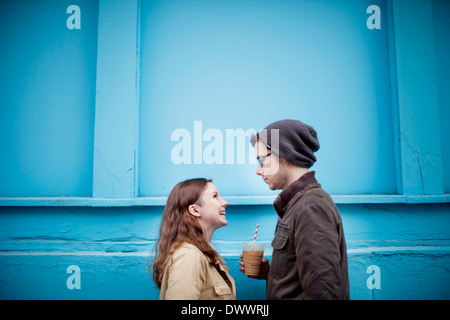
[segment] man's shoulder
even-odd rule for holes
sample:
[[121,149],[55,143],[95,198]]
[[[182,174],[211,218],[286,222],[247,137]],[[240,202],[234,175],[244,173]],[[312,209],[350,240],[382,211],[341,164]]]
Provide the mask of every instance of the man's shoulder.
[[319,183],[314,183],[309,186],[295,196],[291,200],[291,209],[297,209],[306,205],[325,203],[331,201],[332,201],[331,196],[323,189]]
[[312,214],[318,211],[333,212],[338,209],[337,208],[334,202],[329,194],[323,189],[319,185],[305,191],[302,195],[295,199],[294,198],[287,211],[291,212],[292,218],[296,219],[309,214]]

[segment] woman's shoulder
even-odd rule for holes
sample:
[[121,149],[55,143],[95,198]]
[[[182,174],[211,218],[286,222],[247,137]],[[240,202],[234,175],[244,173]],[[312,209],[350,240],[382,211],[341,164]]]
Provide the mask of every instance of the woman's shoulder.
[[205,256],[201,251],[201,250],[194,245],[189,243],[184,243],[178,248],[177,248],[173,254],[173,258],[174,260],[187,259],[203,260],[207,261],[206,257]]

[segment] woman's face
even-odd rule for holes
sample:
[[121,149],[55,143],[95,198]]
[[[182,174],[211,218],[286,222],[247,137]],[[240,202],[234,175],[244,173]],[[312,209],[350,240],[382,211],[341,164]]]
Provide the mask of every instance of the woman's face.
[[225,214],[225,208],[229,204],[220,196],[218,191],[214,184],[209,181],[206,188],[203,192],[199,200],[199,204],[195,205],[195,209],[197,210],[198,214],[198,218],[203,227],[208,230],[215,230],[219,228],[228,224]]

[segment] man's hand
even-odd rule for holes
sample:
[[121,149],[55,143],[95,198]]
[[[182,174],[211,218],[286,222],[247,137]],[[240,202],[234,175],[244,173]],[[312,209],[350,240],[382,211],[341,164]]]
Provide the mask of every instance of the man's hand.
[[[262,280],[267,280],[269,272],[270,266],[269,262],[267,258],[262,258],[261,261],[261,267],[259,276],[247,276],[250,278]],[[241,267],[239,270],[242,272],[244,272],[245,268],[244,262],[241,260],[238,262]],[[243,259],[243,255],[241,253],[240,255],[240,259]]]

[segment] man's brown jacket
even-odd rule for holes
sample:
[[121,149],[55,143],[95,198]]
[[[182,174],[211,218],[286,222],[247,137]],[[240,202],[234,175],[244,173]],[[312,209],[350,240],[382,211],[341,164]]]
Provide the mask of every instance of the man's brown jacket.
[[279,217],[274,239],[272,243],[273,251],[271,264],[267,284],[267,299],[349,299],[349,283],[346,246],[342,221],[338,210],[332,199],[321,187],[315,178],[315,171],[307,173],[280,193],[274,203],[274,207]]

